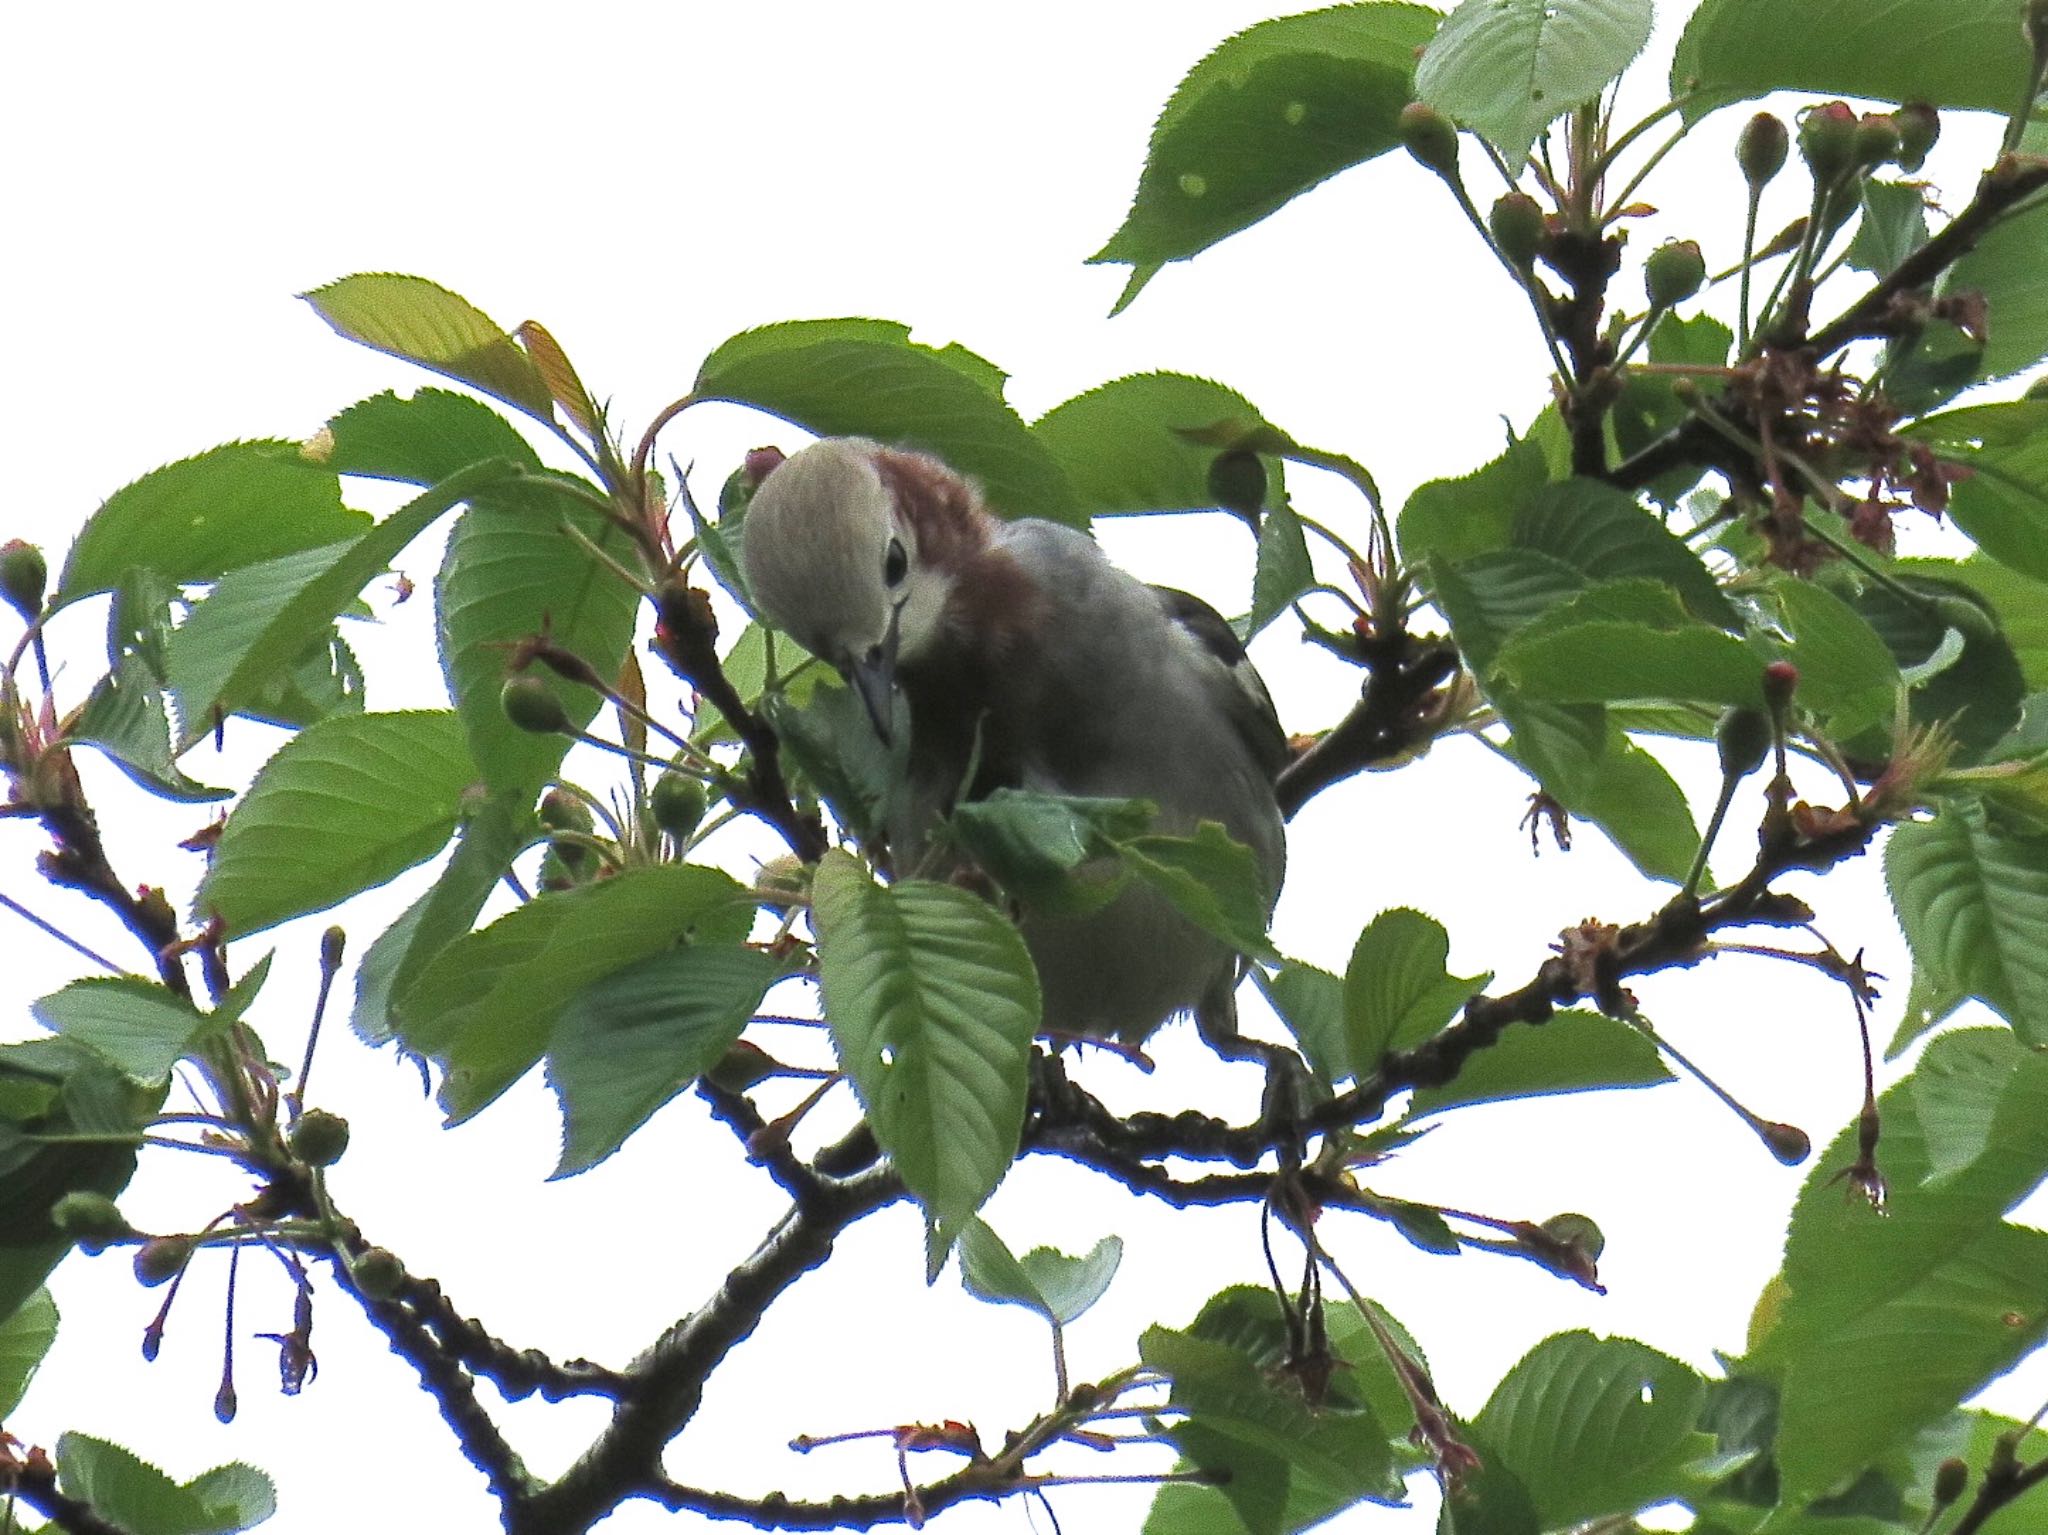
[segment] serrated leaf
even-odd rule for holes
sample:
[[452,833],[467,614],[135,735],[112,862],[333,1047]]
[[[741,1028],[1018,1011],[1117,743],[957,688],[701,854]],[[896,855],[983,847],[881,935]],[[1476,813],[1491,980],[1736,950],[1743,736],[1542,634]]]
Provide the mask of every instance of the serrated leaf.
[[1316,578],[1300,521],[1291,508],[1284,505],[1267,513],[1259,530],[1251,609],[1239,628],[1239,638],[1247,642],[1299,599]]
[[[625,538],[593,505],[551,489],[544,480],[479,494],[454,526],[435,585],[437,626],[445,674],[475,760],[491,788],[529,799],[556,770],[570,743],[565,736],[528,733],[508,719],[500,701],[509,647],[544,631],[554,644],[576,655],[601,678],[615,679],[629,648],[641,594],[592,556],[565,529],[574,528],[596,547],[623,554]],[[592,689],[551,677],[549,682],[573,726],[581,729],[594,717],[603,700]]]
[[267,1520],[275,1511],[275,1491],[266,1475],[243,1463],[220,1466],[182,1485],[120,1445],[70,1431],[57,1442],[55,1458],[61,1490],[128,1535],[229,1535]]
[[[1621,392],[1610,413],[1615,445],[1624,458],[1638,452],[1690,414],[1690,407],[1677,396],[1675,374],[1631,368],[1624,371]],[[1711,387],[1712,373],[1729,362],[1734,338],[1727,326],[1706,313],[1683,317],[1668,313],[1653,329],[1648,345],[1650,362],[1661,365],[1686,365],[1703,371],[1694,381],[1704,388]],[[1660,477],[1643,488],[1659,502],[1669,507],[1700,481],[1700,469],[1687,465]]]
[[1690,19],[1677,47],[1670,76],[1673,98],[1686,97],[1685,116],[1695,120],[1714,107],[1779,90],[1843,94],[1896,102],[1923,100],[1940,107],[1974,108],[2005,114],[2018,102],[2026,84],[2027,53],[2009,0],[1703,0]]
[[1344,978],[1299,961],[1287,960],[1272,976],[1253,966],[1253,978],[1282,1021],[1294,1035],[1318,1076],[1330,1084],[1355,1076],[1346,1030]]
[[1135,270],[1116,307],[1125,307],[1164,263],[1185,259],[1259,220],[1339,171],[1384,153],[1399,143],[1396,120],[1409,99],[1415,55],[1436,28],[1438,17],[1421,6],[1381,3],[1344,5],[1261,23],[1223,42],[1185,76],[1167,101],[1153,130],[1133,204],[1122,225],[1091,261],[1130,263]]
[[1898,563],[1902,571],[1936,578],[1965,589],[1979,597],[1994,614],[2021,670],[2026,687],[2035,691],[2048,690],[2048,582],[2035,580],[1980,554],[1962,561],[1936,560],[1911,560]]
[[118,587],[129,570],[148,570],[168,588],[217,579],[228,571],[360,536],[371,526],[368,515],[343,507],[335,473],[303,457],[298,443],[277,440],[230,443],[154,471],[111,495],[86,522],[68,556],[54,601],[57,606]]
[[1952,487],[1948,513],[1990,557],[2036,580],[2048,580],[2048,400],[2024,400],[2010,403],[1963,407],[1928,418],[1915,425],[1912,435],[1937,447],[1943,457],[1965,464],[1971,472]]
[[1344,1364],[1330,1375],[1327,1397],[1313,1405],[1285,1368],[1289,1356],[1286,1330],[1270,1292],[1240,1285],[1211,1297],[1188,1330],[1150,1327],[1139,1341],[1142,1359],[1171,1376],[1173,1400],[1188,1416],[1168,1433],[1190,1461],[1213,1473],[1230,1473],[1222,1491],[1245,1529],[1254,1532],[1297,1531],[1362,1498],[1385,1502],[1399,1497],[1401,1484],[1389,1440],[1403,1410],[1387,1364],[1354,1307],[1333,1305],[1326,1313],[1333,1356]]
[[1919,183],[1872,180],[1864,181],[1861,190],[1862,218],[1845,254],[1847,265],[1875,276],[1887,275],[1928,239],[1925,187]]
[[131,976],[94,976],[78,980],[34,1003],[33,1010],[39,1021],[57,1034],[88,1049],[139,1085],[164,1087],[176,1062],[187,1054],[196,1036],[207,1026],[206,1016],[162,985]]
[[1595,97],[1633,61],[1648,41],[1653,18],[1649,0],[1465,0],[1446,19],[1415,68],[1418,97],[1494,144],[1510,168],[1518,170],[1546,125]]
[[1510,1027],[1493,1046],[1470,1057],[1451,1083],[1416,1090],[1408,1116],[1413,1119],[1476,1103],[1552,1094],[1652,1086],[1674,1079],[1653,1042],[1639,1030],[1619,1020],[1575,1008],[1556,1013],[1539,1027]]
[[1686,1468],[1712,1450],[1713,1440],[1695,1431],[1705,1397],[1705,1383],[1684,1364],[1630,1339],[1603,1339],[1578,1331],[1553,1336],[1539,1344],[1510,1371],[1474,1422],[1475,1434],[1519,1480],[1545,1529],[1561,1529],[1606,1516],[1632,1513],[1667,1498],[1684,1486]]
[[1476,674],[1489,675],[1501,650],[1514,633],[1561,608],[1585,588],[1585,577],[1558,559],[1531,550],[1503,549],[1480,554],[1458,564],[1432,564],[1431,596],[1450,624],[1461,652]]
[[59,1319],[57,1309],[47,1290],[39,1288],[10,1315],[0,1319],[0,1420],[12,1415],[55,1337]]
[[1133,875],[1159,891],[1188,920],[1247,956],[1276,958],[1265,933],[1273,898],[1251,850],[1231,838],[1219,824],[1205,821],[1188,837],[1151,833],[1122,839],[1115,844]]
[[394,1036],[391,1008],[435,955],[469,930],[514,857],[536,834],[537,822],[530,804],[496,794],[471,807],[453,855],[434,885],[374,940],[357,968],[357,991],[351,1024],[366,1043],[381,1044]]
[[1028,1251],[1018,1261],[1039,1292],[1052,1320],[1063,1326],[1071,1324],[1093,1307],[1110,1286],[1120,1265],[1123,1252],[1123,1241],[1113,1234],[1099,1239],[1085,1255],[1072,1256],[1043,1245]]
[[142,788],[163,798],[186,803],[207,803],[231,797],[232,791],[199,783],[180,770],[172,753],[172,728],[168,703],[151,664],[142,654],[130,654],[95,686],[85,705],[65,733],[67,740],[100,749]]
[[1373,1070],[1386,1052],[1411,1048],[1444,1027],[1469,998],[1484,988],[1489,977],[1456,977],[1446,970],[1449,936],[1437,921],[1412,909],[1395,908],[1376,915],[1356,940],[1344,981],[1344,1002],[1351,1073]]
[[399,1037],[409,1049],[442,1063],[446,1071],[439,1098],[453,1123],[479,1112],[541,1059],[561,1013],[585,987],[672,945],[697,928],[706,941],[735,941],[752,909],[746,890],[720,871],[692,864],[633,868],[593,885],[537,897],[490,925],[450,943],[429,960],[403,995],[392,999]]
[[600,978],[571,997],[555,1021],[547,1056],[547,1076],[562,1104],[566,1129],[563,1150],[554,1178],[584,1171],[607,1157],[678,1092],[716,1065],[758,1009],[765,992],[787,970],[783,961],[757,948],[695,944],[658,953]]
[[14,1313],[72,1246],[49,1219],[55,1201],[74,1189],[119,1196],[133,1172],[141,1129],[162,1099],[162,1092],[143,1090],[93,1052],[62,1038],[43,1038],[0,1047],[0,1099],[15,1105],[0,1120],[0,1317]]
[[2048,1329],[2048,1235],[2008,1224],[2001,1217],[2039,1184],[2048,1164],[2048,1122],[2039,1097],[2040,1070],[2030,1071],[2035,1090],[2001,1103],[1985,1152],[1937,1182],[1910,1081],[1894,1085],[1880,1100],[1879,1170],[1889,1186],[1885,1215],[1878,1217],[1861,1198],[1845,1198],[1840,1175],[1857,1157],[1858,1126],[1852,1121],[1814,1162],[1794,1209],[1786,1243],[1782,1307],[1751,1351],[1758,1366],[1781,1380],[1781,1420],[1776,1443],[1781,1505],[1794,1508],[1853,1474],[2033,1350]]
[[466,792],[478,777],[459,721],[447,710],[337,717],[309,727],[290,741],[267,763],[228,818],[195,902],[198,911],[219,916],[237,938],[339,902],[383,883],[439,852],[458,825]]
[[1437,566],[1457,563],[1508,548],[1516,511],[1523,500],[1548,481],[1548,466],[1542,447],[1529,438],[1513,438],[1500,457],[1463,477],[1430,481],[1416,488],[1403,507],[1397,522],[1397,539],[1404,560],[1413,565],[1427,560]]
[[1001,914],[963,889],[915,881],[878,887],[857,860],[835,850],[819,864],[812,889],[825,1009],[841,1064],[858,1092],[877,1138],[935,1225],[941,1254],[996,1186],[1017,1154],[1023,1119],[1029,1051],[1040,1022],[1039,981],[1022,937]]
[[[1207,475],[1218,450],[1185,437],[1185,431],[1227,422],[1234,430],[1251,431],[1267,425],[1258,409],[1236,391],[1202,378],[1172,372],[1152,372],[1119,378],[1059,404],[1032,423],[1030,431],[1062,467],[1080,508],[1088,517],[1191,510],[1215,506]],[[1261,454],[1267,475],[1266,507],[1270,510],[1286,504],[1282,458]]]
[[2001,741],[2019,720],[2026,685],[2017,660],[1988,606],[1964,585],[1917,576],[1897,575],[1890,584],[1870,583],[1852,597],[1852,605],[1891,651],[1909,686],[1909,712],[1916,724],[1940,724],[1955,739],[1962,762],[1977,761]]
[[216,720],[257,699],[279,671],[291,665],[352,600],[434,521],[467,497],[506,478],[511,466],[494,461],[471,466],[423,493],[356,540],[301,551],[235,570],[222,578],[171,636],[168,660],[169,680],[182,725],[177,749],[180,753],[212,730]]
[[403,274],[367,273],[350,275],[301,295],[340,336],[409,361],[509,402],[545,421],[553,417],[552,396],[538,369],[513,338],[467,300],[427,279]]
[[1636,623],[1587,622],[1572,628],[1519,635],[1504,647],[1495,664],[1502,675],[1527,697],[1565,704],[1674,699],[1730,706],[1761,706],[1763,662],[1740,640],[1726,631],[1701,625],[1665,632]]
[[1545,554],[1570,566],[1591,582],[1639,578],[1665,582],[1698,620],[1732,630],[1741,627],[1732,606],[1696,553],[1623,491],[1589,479],[1571,479],[1538,488],[1527,497],[1513,520],[1513,545]]
[[2008,1029],[1978,1028],[1947,1032],[1931,1042],[1908,1079],[1912,1087],[1914,1111],[1925,1139],[1929,1180],[1937,1180],[1970,1166],[1987,1151],[2003,1100],[2011,1093],[2019,1103],[2032,1102],[2037,1113],[2048,1091],[2048,1062],[2019,1043]]
[[1032,1278],[999,1235],[976,1215],[963,1222],[958,1241],[963,1286],[972,1296],[991,1303],[1020,1305],[1056,1323],[1052,1308]]
[[911,341],[908,326],[869,318],[787,322],[741,333],[724,342],[702,363],[694,394],[752,405],[822,436],[857,435],[934,452],[954,469],[979,481],[993,507],[1006,517],[1036,517],[1085,527],[1087,518],[1059,464],[1001,397],[1001,374],[984,360],[956,345],[937,350]]
[[861,836],[879,831],[892,789],[900,780],[888,749],[880,740],[865,709],[850,688],[820,682],[801,705],[785,695],[769,694],[762,699],[763,713],[798,770],[830,808],[840,824]]
[[1946,984],[1965,989],[2005,1017],[2024,1041],[2036,1046],[2048,1045],[2048,838],[2008,836],[1987,825],[1981,815],[1957,805],[1930,820],[1895,827],[1885,850],[1885,872],[1893,904],[1919,967]]
[[1776,585],[1775,596],[1794,641],[1792,657],[1799,669],[1799,706],[1819,714],[1836,740],[1845,740],[1891,717],[1902,681],[1897,661],[1873,628],[1852,606],[1829,589],[1811,581],[1785,580]]
[[1099,908],[1115,895],[1123,880],[1114,839],[1142,834],[1151,824],[1155,808],[1147,801],[1052,795],[1004,787],[985,798],[957,805],[948,820],[949,831],[979,866],[1018,899],[1041,911],[1058,915],[1082,915]]

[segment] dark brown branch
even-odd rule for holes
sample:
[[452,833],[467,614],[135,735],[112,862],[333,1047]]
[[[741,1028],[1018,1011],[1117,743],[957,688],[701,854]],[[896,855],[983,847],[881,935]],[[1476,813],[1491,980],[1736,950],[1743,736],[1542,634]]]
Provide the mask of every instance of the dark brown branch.
[[2048,1458],[2022,1468],[2015,1468],[2001,1475],[1988,1467],[1971,1503],[1948,1535],[1974,1535],[1993,1515],[2048,1478]]
[[1929,283],[1971,250],[2005,211],[2031,193],[2048,184],[2048,158],[2006,154],[1981,178],[1973,201],[1947,225],[1903,261],[1833,321],[1804,341],[1821,359],[1857,338],[1894,335],[1893,300]]
[[64,1531],[68,1535],[130,1535],[126,1527],[115,1524],[101,1515],[87,1502],[68,1496],[58,1489],[56,1471],[39,1452],[32,1452],[29,1460],[11,1469],[0,1465],[0,1500],[14,1498],[34,1509],[50,1521],[49,1528]]
[[581,1395],[620,1397],[627,1384],[621,1373],[580,1358],[559,1363],[534,1348],[519,1349],[489,1333],[476,1319],[463,1317],[447,1299],[437,1281],[408,1275],[398,1295],[450,1360],[487,1379],[509,1400],[518,1400],[537,1392],[550,1403]]
[[715,647],[716,629],[706,594],[671,580],[655,597],[659,621],[657,648],[677,674],[722,715],[738,735],[747,753],[745,776],[731,785],[728,792],[736,807],[770,823],[804,862],[816,862],[830,845],[819,818],[798,811],[781,768],[779,740],[766,722],[750,710],[725,674]]
[[52,883],[78,890],[103,904],[121,920],[149,952],[152,968],[175,994],[190,998],[190,985],[174,949],[179,937],[176,915],[166,900],[148,900],[128,888],[114,871],[93,813],[85,801],[74,770],[67,760],[47,774],[62,785],[52,802],[36,804],[35,811],[55,846],[37,859],[40,870]]
[[585,1529],[628,1496],[660,1497],[666,1482],[660,1468],[664,1447],[695,1414],[708,1378],[735,1345],[751,1333],[776,1299],[801,1276],[827,1260],[841,1231],[904,1195],[903,1184],[891,1169],[879,1168],[854,1179],[824,1186],[809,1208],[794,1208],[747,1260],[731,1271],[712,1300],[670,1329],[627,1369],[631,1384],[609,1426],[558,1481],[526,1498],[506,1500],[506,1535],[555,1535]]
[[1335,726],[1289,764],[1280,774],[1275,791],[1283,816],[1291,818],[1317,793],[1375,764],[1397,758],[1418,744],[1433,695],[1457,670],[1458,656],[1447,640],[1398,632],[1383,638],[1360,640],[1360,658],[1367,674],[1359,703]]

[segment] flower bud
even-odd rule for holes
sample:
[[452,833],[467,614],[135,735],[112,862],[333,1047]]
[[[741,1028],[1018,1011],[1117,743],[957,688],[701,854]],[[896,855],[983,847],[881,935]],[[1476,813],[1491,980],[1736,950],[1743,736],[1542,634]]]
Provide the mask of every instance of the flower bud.
[[138,1249],[133,1260],[135,1276],[139,1283],[152,1287],[166,1282],[179,1273],[190,1259],[195,1245],[190,1237],[159,1237],[151,1240]]
[[1494,203],[1488,217],[1489,230],[1502,253],[1517,270],[1526,272],[1531,269],[1541,246],[1545,231],[1542,209],[1533,197],[1518,191],[1509,191]]
[[1216,454],[1207,471],[1207,489],[1215,504],[1256,525],[1261,513],[1267,490],[1267,476],[1264,464],[1257,453],[1239,449],[1232,449]]
[[1790,661],[1770,662],[1763,670],[1763,689],[1767,705],[1774,715],[1780,715],[1791,700],[1799,682],[1798,670]]
[[559,788],[552,788],[544,795],[538,807],[537,814],[542,825],[552,830],[563,831],[592,832],[595,823],[588,806],[577,796]]
[[680,842],[688,838],[702,821],[708,805],[707,791],[699,780],[679,772],[664,773],[652,786],[649,795],[650,810],[656,825]]
[[1768,715],[1754,708],[1737,707],[1726,710],[1717,726],[1715,737],[1723,778],[1735,782],[1760,768],[1773,742],[1773,732]]
[[320,965],[322,970],[330,974],[338,971],[341,966],[346,946],[346,932],[340,925],[332,925],[323,931],[320,942]]
[[749,487],[757,487],[776,468],[785,460],[786,456],[778,446],[763,446],[751,450],[744,456],[742,471],[745,482]]
[[1779,173],[1787,158],[1789,135],[1783,121],[1770,112],[1758,112],[1744,127],[1737,144],[1738,163],[1752,191],[1759,191]]
[[388,1300],[397,1294],[405,1278],[403,1266],[394,1254],[380,1247],[370,1247],[353,1257],[349,1263],[350,1278],[361,1293],[374,1300]]
[[47,563],[40,549],[20,539],[12,539],[0,545],[0,592],[25,620],[32,622],[42,613],[47,582]]
[[1644,269],[1646,291],[1652,307],[1662,311],[1688,299],[1698,292],[1706,277],[1706,265],[1700,248],[1696,242],[1688,240],[1665,243],[1649,254]]
[[1397,120],[1397,130],[1404,146],[1415,159],[1454,186],[1460,184],[1457,131],[1451,120],[1424,102],[1413,102],[1403,109]]
[[304,1112],[288,1134],[288,1147],[298,1159],[312,1167],[327,1167],[338,1161],[349,1145],[350,1131],[346,1118],[318,1108]]
[[60,1198],[50,1212],[51,1221],[61,1233],[71,1238],[87,1253],[95,1254],[111,1243],[133,1235],[133,1229],[112,1199],[102,1193],[89,1190],[73,1190]]
[[1897,157],[1900,168],[1909,173],[1917,172],[1940,136],[1941,126],[1938,111],[1925,101],[1904,104],[1893,116],[1901,138]]
[[1945,1508],[1956,1501],[1966,1488],[1969,1476],[1969,1467],[1962,1459],[1951,1457],[1940,1462],[1933,1481],[1932,1498],[1935,1509]]
[[506,716],[519,729],[537,734],[568,734],[572,728],[562,704],[549,686],[538,676],[521,674],[507,679],[501,691],[501,705]]
[[1859,119],[1852,142],[1854,161],[1859,169],[1871,169],[1889,162],[1898,157],[1902,144],[1902,135],[1896,121],[1890,114],[1870,113]]
[[1787,1166],[1797,1166],[1804,1162],[1812,1152],[1810,1139],[1804,1131],[1795,1126],[1781,1122],[1759,1121],[1758,1133],[1775,1158]]
[[1855,162],[1855,147],[1858,125],[1855,113],[1845,102],[1835,101],[1807,109],[1799,120],[1798,147],[1817,186],[1832,186]]

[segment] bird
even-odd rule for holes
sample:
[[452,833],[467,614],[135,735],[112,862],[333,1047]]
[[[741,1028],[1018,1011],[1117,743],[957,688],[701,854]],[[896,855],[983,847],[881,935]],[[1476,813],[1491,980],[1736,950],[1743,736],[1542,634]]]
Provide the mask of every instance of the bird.
[[[769,464],[743,516],[741,564],[755,608],[768,621],[842,674],[886,742],[907,703],[904,787],[886,818],[887,843],[897,870],[919,870],[935,849],[933,830],[959,799],[980,799],[1006,786],[1060,795],[1144,799],[1158,807],[1153,829],[1183,836],[1212,821],[1251,851],[1271,909],[1285,870],[1284,828],[1273,785],[1290,752],[1271,699],[1231,627],[1210,605],[1183,591],[1145,584],[1113,564],[1087,533],[1043,519],[998,517],[975,483],[932,455],[858,437],[827,437]],[[1170,1017],[1190,1012],[1212,1045],[1237,1039],[1234,995],[1244,961],[1149,886],[1131,879],[1105,907],[1083,916],[1023,912],[1019,925],[1039,973],[1046,1031],[1137,1046]]]

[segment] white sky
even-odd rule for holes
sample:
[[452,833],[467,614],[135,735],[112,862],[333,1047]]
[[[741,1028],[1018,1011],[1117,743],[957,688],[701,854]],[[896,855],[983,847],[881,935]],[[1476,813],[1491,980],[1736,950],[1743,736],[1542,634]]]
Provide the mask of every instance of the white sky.
[[[777,319],[856,314],[907,320],[924,342],[960,341],[1011,371],[1010,400],[1029,417],[1109,377],[1159,367],[1210,375],[1239,389],[1297,437],[1365,460],[1396,504],[1416,482],[1476,466],[1543,403],[1541,351],[1523,306],[1429,180],[1397,157],[1357,172],[1156,282],[1128,314],[1106,321],[1124,269],[1082,266],[1126,210],[1152,117],[1188,65],[1267,10],[1246,0],[1030,5],[394,5],[18,6],[0,24],[8,366],[0,376],[8,480],[0,531],[62,550],[104,495],[157,465],[239,436],[304,436],[353,399],[427,378],[337,339],[293,294],[354,270],[417,272],[457,289],[505,324],[543,320],[621,421],[636,423],[685,390],[703,353],[737,330]],[[1693,1086],[1457,1115],[1383,1180],[1386,1189],[1517,1218],[1582,1209],[1607,1230],[1604,1300],[1515,1261],[1429,1258],[1363,1218],[1325,1227],[1351,1274],[1420,1336],[1453,1409],[1473,1414],[1509,1363],[1556,1329],[1635,1335],[1700,1367],[1738,1348],[1798,1181]],[[557,1122],[537,1077],[464,1129],[445,1135],[413,1072],[333,1028],[313,1096],[354,1121],[336,1197],[369,1231],[513,1343],[617,1364],[698,1300],[762,1233],[780,1205],[688,1098],[591,1175],[551,1185]],[[123,1441],[182,1477],[244,1457],[280,1482],[283,1531],[397,1518],[408,1528],[493,1529],[493,1506],[408,1371],[330,1290],[318,1308],[319,1380],[295,1401],[273,1395],[264,1332],[289,1326],[289,1290],[270,1265],[244,1266],[238,1422],[213,1423],[223,1265],[194,1271],[156,1366],[135,1351],[161,1293],[135,1289],[125,1254],[67,1262],[54,1282],[66,1327],[10,1431],[36,1442],[76,1429]],[[858,1227],[730,1359],[668,1463],[682,1481],[803,1496],[888,1488],[891,1457],[874,1447],[789,1455],[790,1435],[964,1417],[996,1443],[1050,1392],[1039,1324],[922,1283],[918,1219],[904,1206]],[[1533,862],[1517,825],[1526,784],[1466,742],[1331,793],[1296,821],[1278,946],[1335,969],[1376,910],[1414,904],[1450,926],[1453,970],[1526,979],[1558,929],[1589,914],[1628,921],[1661,899],[1592,833]],[[987,1213],[1015,1248],[1125,1236],[1124,1274],[1069,1340],[1077,1379],[1118,1367],[1151,1321],[1184,1326],[1209,1292],[1262,1274],[1252,1210],[1176,1214],[1042,1159],[1019,1167]],[[1828,1139],[1860,1101],[1847,1000],[1808,972],[1734,958],[1638,987],[1648,1013],[1759,1112]],[[1104,530],[1126,565],[1242,609],[1250,543],[1236,526],[1185,519]],[[1808,893],[1832,936],[1893,977],[1879,1038],[1895,1024],[1907,969],[1871,858]],[[431,698],[425,544],[402,561],[423,597],[353,636],[370,666],[373,709]],[[207,812],[122,799],[117,778],[94,771],[125,879],[189,883],[196,861],[171,849]],[[1718,268],[1736,243],[1731,113],[1662,184],[1721,202],[1635,236],[1698,235]],[[321,915],[240,946],[238,967],[276,944],[279,970],[257,1020],[275,1056],[298,1058]],[[1334,722],[1356,681],[1279,631],[1255,652],[1294,730]],[[65,950],[0,913],[0,1032],[33,1033],[26,1003],[78,973]],[[244,1187],[185,1163],[148,1170],[126,1207],[151,1230],[195,1229]],[[694,412],[665,442],[713,488],[743,448],[800,434],[735,410]],[[132,964],[114,925],[35,880],[29,830],[0,824],[0,888]],[[603,1422],[601,1403],[515,1407],[506,1419],[536,1471],[557,1471]],[[1135,1530],[1149,1494],[1123,1489],[1055,1494],[1067,1530]],[[212,782],[250,769],[279,737],[238,724],[223,763],[202,748],[186,765]],[[1174,1068],[1201,1069],[1179,1028],[1153,1085],[1089,1063],[1119,1102],[1170,1092]],[[64,703],[83,698],[98,613],[70,619]],[[1355,531],[1360,507],[1302,472],[1298,500]],[[943,1515],[948,1531],[1028,1527],[1014,1502]],[[1209,1071],[1202,1106],[1248,1113],[1255,1082]],[[1424,1481],[1417,1511],[1348,1515],[1342,1529],[1421,1528],[1433,1499]],[[2001,1389],[2023,1413],[2048,1389],[2032,1367]],[[671,1528],[656,1510],[628,1507],[607,1530]],[[394,903],[348,917],[358,955]],[[1696,794],[1709,782],[1697,753],[1678,764]],[[1725,867],[1745,852],[1738,813]]]

